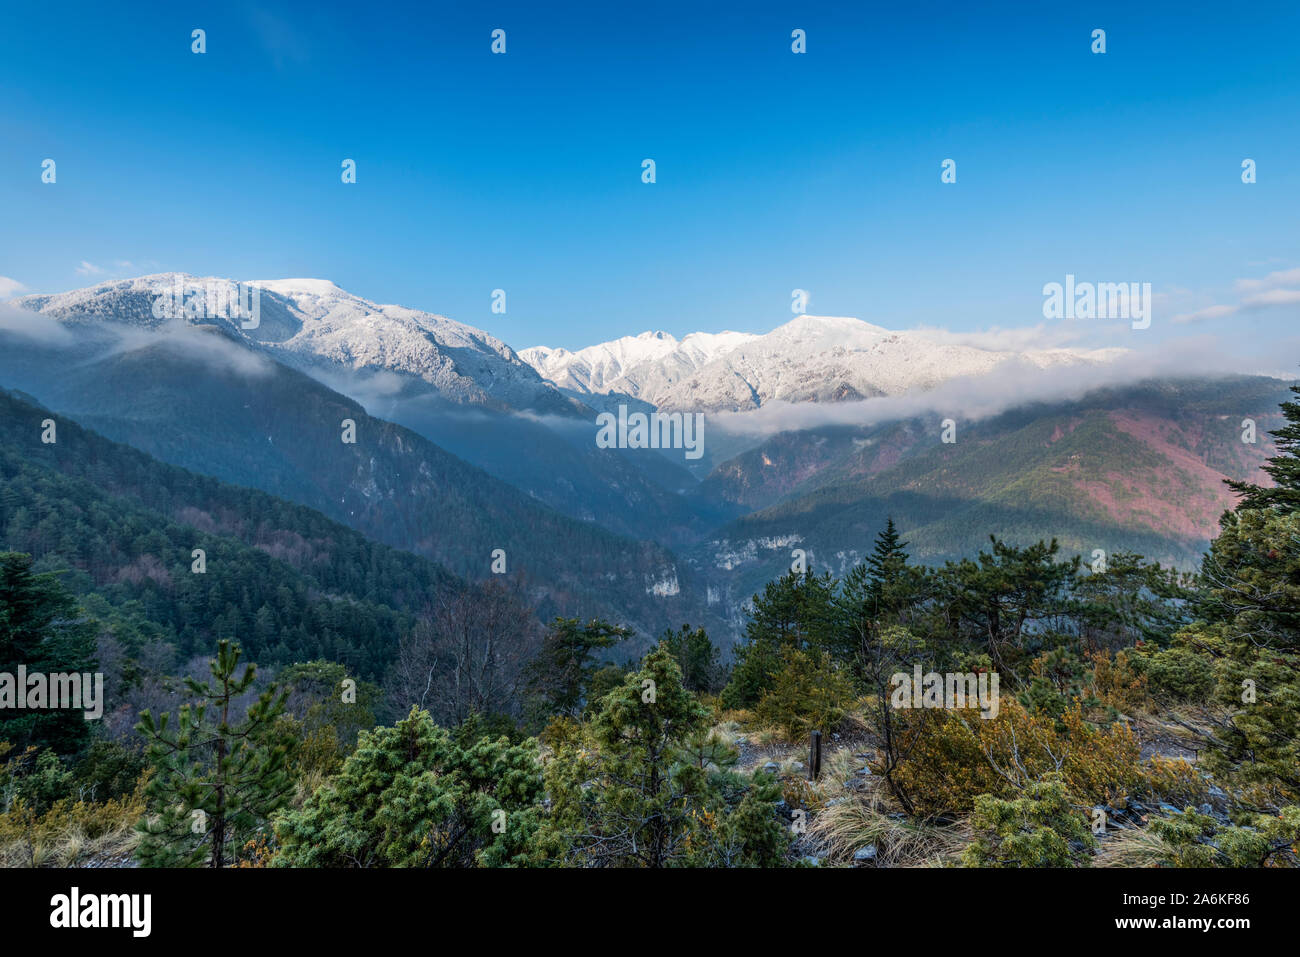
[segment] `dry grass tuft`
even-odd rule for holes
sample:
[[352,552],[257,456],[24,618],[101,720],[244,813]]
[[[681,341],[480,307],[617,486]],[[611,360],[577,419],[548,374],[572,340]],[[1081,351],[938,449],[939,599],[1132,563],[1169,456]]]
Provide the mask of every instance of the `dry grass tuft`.
[[142,794],[138,789],[135,795],[101,803],[58,801],[45,814],[36,814],[17,801],[7,814],[0,815],[0,867],[75,867],[102,862],[116,863],[130,858],[139,839],[135,826],[145,810]]
[[965,823],[949,825],[916,822],[893,816],[893,809],[879,788],[871,787],[862,791],[852,791],[824,806],[809,825],[810,836],[827,849],[829,860],[836,863],[852,863],[854,851],[872,844],[876,847],[875,865],[897,867],[942,866],[950,864],[972,838]]
[[1171,845],[1153,832],[1145,829],[1125,829],[1109,835],[1100,843],[1099,850],[1092,863],[1095,867],[1147,868],[1167,865],[1175,856]]

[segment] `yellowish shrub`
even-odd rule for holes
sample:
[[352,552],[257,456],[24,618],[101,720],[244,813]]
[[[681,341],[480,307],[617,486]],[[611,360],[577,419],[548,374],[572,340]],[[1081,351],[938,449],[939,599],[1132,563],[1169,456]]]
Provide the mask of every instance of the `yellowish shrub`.
[[132,795],[100,803],[65,800],[58,801],[43,814],[35,813],[20,800],[14,802],[8,812],[0,816],[0,867],[76,866],[95,856],[118,857],[130,854],[137,840],[135,825],[145,811],[142,788],[143,780]]
[[1145,770],[1146,776],[1145,790],[1151,795],[1179,806],[1202,803],[1208,795],[1208,783],[1201,773],[1185,759],[1154,755],[1150,759]]
[[255,838],[246,842],[238,854],[237,868],[267,868],[274,854],[274,850],[265,833],[259,833]]
[[1098,699],[1124,713],[1148,712],[1153,702],[1149,693],[1147,676],[1136,670],[1126,651],[1118,651],[1112,660],[1109,651],[1101,650],[1089,655],[1092,666],[1091,684]]
[[1114,803],[1141,786],[1145,780],[1137,738],[1120,722],[1103,729],[1086,722],[1077,699],[1058,720],[1046,714],[1029,712],[1013,698],[1005,697],[997,718],[985,720],[972,711],[898,712],[904,737],[915,742],[894,772],[894,779],[922,814],[964,813],[972,809],[977,794],[1007,796],[1052,771],[1060,771],[1071,797],[1085,803]]

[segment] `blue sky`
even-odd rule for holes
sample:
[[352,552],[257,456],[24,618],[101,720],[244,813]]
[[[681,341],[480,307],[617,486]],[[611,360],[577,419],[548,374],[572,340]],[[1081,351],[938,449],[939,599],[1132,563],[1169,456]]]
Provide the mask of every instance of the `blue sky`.
[[[1300,261],[1300,7],[1291,2],[1197,12],[1182,4],[920,4],[696,3],[676,4],[379,4],[171,3],[10,5],[0,37],[0,274],[30,292],[63,291],[110,277],[173,270],[241,279],[320,276],[368,298],[436,311],[489,330],[518,348],[539,343],[572,348],[647,329],[763,332],[790,318],[791,289],[808,289],[813,314],[852,315],[889,327],[942,326],[958,332],[1042,324],[1042,285],[1073,273],[1085,280],[1151,282],[1158,298],[1152,338],[1195,329],[1242,335],[1294,328]],[[1216,306],[1238,307],[1215,318],[1169,323]],[[490,54],[491,30],[507,30],[507,55]],[[492,289],[507,290],[507,315],[490,313]],[[41,160],[56,159],[58,183],[41,184]],[[357,160],[357,184],[340,183],[342,159]],[[1240,183],[1244,157],[1258,162],[1258,183]],[[957,184],[939,182],[943,159],[957,160]],[[207,53],[190,53],[192,29],[207,30]],[[1090,53],[1092,29],[1106,29],[1107,53]],[[807,31],[807,54],[790,52],[792,29]],[[641,183],[642,159],[657,161],[657,183]],[[1240,307],[1263,290],[1268,308]]]

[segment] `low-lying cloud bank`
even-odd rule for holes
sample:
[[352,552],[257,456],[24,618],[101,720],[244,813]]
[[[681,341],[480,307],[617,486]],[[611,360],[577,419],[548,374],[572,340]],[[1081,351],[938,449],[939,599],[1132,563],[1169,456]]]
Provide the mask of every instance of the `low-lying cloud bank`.
[[162,349],[174,355],[216,365],[246,376],[264,375],[272,370],[271,358],[237,344],[212,325],[195,325],[179,319],[148,329],[110,322],[69,325],[49,316],[5,303],[0,303],[0,334],[11,334],[34,346],[62,350],[75,350],[75,360],[82,364],[148,349]]
[[38,313],[23,309],[9,303],[0,302],[0,332],[12,334],[34,343],[49,346],[70,346],[76,342],[76,338],[70,330],[60,323]]
[[[981,420],[1030,403],[1078,400],[1095,390],[1128,386],[1152,379],[1210,379],[1236,375],[1269,375],[1290,381],[1290,369],[1300,362],[1300,337],[1260,346],[1254,353],[1219,336],[1203,335],[1162,342],[1142,351],[1128,350],[1107,362],[1042,368],[1010,358],[990,374],[950,380],[933,389],[894,396],[839,402],[805,402],[769,401],[757,410],[738,412],[706,412],[706,425],[748,444],[780,432],[831,426],[865,426],[932,415],[967,421]],[[452,406],[426,394],[408,393],[411,383],[401,376],[339,368],[321,369],[311,372],[329,386],[361,402],[372,415],[399,421],[416,412],[478,423],[488,429],[503,415],[473,406]],[[594,433],[594,412],[591,419],[516,411],[511,415],[543,425],[572,442],[588,441]],[[629,408],[644,404],[628,399]]]
[[[932,389],[893,396],[841,402],[804,402],[770,401],[752,412],[706,412],[708,427],[730,435],[744,443],[784,431],[833,426],[864,426],[934,415],[965,421],[980,420],[1030,403],[1078,400],[1094,390],[1126,386],[1153,379],[1212,378],[1234,375],[1269,375],[1290,380],[1300,358],[1300,335],[1281,338],[1245,335],[1244,331],[1236,335],[1208,334],[1142,342],[1143,347],[1118,350],[1106,361],[1042,368],[1011,358],[985,375],[952,379]],[[244,375],[262,374],[272,369],[276,358],[220,335],[217,329],[178,320],[150,330],[107,323],[69,325],[8,303],[0,303],[0,334],[11,334],[39,347],[74,350],[77,361],[97,361],[107,356],[160,347],[185,356],[214,363]],[[381,370],[358,370],[322,363],[304,369],[326,385],[360,402],[371,414],[397,421],[428,415],[467,420],[489,430],[503,414],[437,399],[412,377]],[[979,341],[984,347],[1049,346],[1062,344],[1054,329],[1041,326],[967,334],[927,330],[941,341]],[[544,425],[571,442],[585,442],[594,427],[594,419],[516,411],[518,417]]]
[[941,415],[965,422],[987,418],[1029,403],[1077,400],[1096,390],[1132,385],[1152,379],[1202,378],[1264,374],[1288,378],[1281,368],[1291,359],[1300,359],[1300,338],[1276,345],[1266,355],[1230,354],[1219,337],[1195,337],[1162,344],[1157,352],[1129,352],[1108,363],[1043,369],[1011,359],[987,375],[952,379],[929,391],[835,403],[792,403],[774,400],[753,411],[709,413],[708,422],[726,433],[760,437],[780,432],[831,426],[866,426],[929,415]]

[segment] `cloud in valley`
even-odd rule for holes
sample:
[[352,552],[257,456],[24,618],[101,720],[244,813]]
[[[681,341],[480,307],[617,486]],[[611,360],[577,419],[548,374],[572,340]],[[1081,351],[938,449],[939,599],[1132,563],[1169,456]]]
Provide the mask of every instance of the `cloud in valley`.
[[[952,379],[929,391],[839,403],[795,403],[772,401],[753,411],[708,413],[708,423],[727,433],[759,437],[784,431],[833,426],[864,426],[922,416],[939,415],[966,421],[982,419],[1028,403],[1078,400],[1094,390],[1132,385],[1150,379],[1224,376],[1234,374],[1259,374],[1261,368],[1274,368],[1279,354],[1300,356],[1300,339],[1271,344],[1263,354],[1233,354],[1220,337],[1200,336],[1163,344],[1157,352],[1127,352],[1110,363],[1058,367],[1043,369],[1010,359],[990,375]],[[1289,371],[1277,368],[1274,374],[1287,378]]]
[[0,333],[9,333],[38,344],[53,346],[62,346],[71,345],[76,341],[74,336],[65,326],[53,319],[32,311],[20,308],[11,304],[0,302]]

